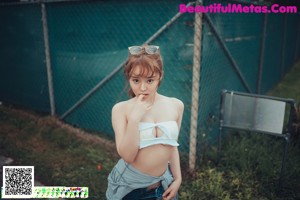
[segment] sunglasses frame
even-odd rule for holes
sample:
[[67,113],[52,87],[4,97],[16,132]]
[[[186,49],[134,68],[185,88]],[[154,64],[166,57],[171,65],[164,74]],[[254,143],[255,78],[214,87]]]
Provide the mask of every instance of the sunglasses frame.
[[[159,53],[159,46],[153,45],[149,45],[144,47],[142,46],[132,46],[128,47],[129,54],[132,55],[141,55],[139,54],[143,53],[143,51],[149,55],[152,55],[157,53],[158,51]],[[153,52],[152,50],[153,48]]]

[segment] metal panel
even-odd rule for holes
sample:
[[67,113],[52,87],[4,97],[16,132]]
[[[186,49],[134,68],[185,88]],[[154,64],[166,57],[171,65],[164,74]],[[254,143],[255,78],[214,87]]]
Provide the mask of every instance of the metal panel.
[[226,127],[242,129],[253,131],[257,131],[262,132],[274,134],[282,134],[286,103],[281,101],[274,100],[261,98],[250,96],[237,95],[232,93],[226,93],[223,95],[224,101],[222,108],[224,113],[223,118],[223,126]]

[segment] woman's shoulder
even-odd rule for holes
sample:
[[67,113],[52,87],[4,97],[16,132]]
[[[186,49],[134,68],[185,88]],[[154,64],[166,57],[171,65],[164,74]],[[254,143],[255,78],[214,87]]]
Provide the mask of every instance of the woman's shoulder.
[[162,94],[162,96],[165,100],[167,102],[175,105],[178,109],[182,109],[184,108],[184,104],[183,103],[180,99],[173,97],[163,96]]
[[112,112],[118,112],[123,111],[121,112],[126,112],[126,111],[128,108],[132,103],[132,99],[130,99],[128,100],[119,102],[114,105],[112,109]]

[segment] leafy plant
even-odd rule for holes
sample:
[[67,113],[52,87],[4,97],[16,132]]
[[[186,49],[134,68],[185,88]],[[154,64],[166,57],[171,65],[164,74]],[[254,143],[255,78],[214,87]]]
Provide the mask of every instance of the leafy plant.
[[186,184],[182,186],[183,188],[180,193],[181,199],[192,200],[204,200],[208,199],[221,200],[240,199],[243,200],[252,199],[257,193],[257,188],[258,184],[254,181],[251,172],[244,173],[240,173],[237,171],[223,171],[216,168],[206,168],[201,170],[197,171],[196,176],[192,179],[190,184]]

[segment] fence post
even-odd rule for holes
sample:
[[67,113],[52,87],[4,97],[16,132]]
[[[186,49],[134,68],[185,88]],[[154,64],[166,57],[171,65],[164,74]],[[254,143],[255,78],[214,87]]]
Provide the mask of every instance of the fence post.
[[283,30],[283,37],[282,44],[281,59],[281,77],[282,79],[285,73],[284,64],[285,66],[285,55],[286,41],[286,37],[287,21],[287,14],[284,14]]
[[55,114],[55,103],[54,96],[53,81],[52,76],[51,61],[50,54],[49,41],[48,28],[47,19],[46,8],[45,3],[41,3],[42,21],[43,27],[44,41],[45,53],[46,61],[47,75],[48,83],[49,95],[50,103],[51,115],[54,116]]
[[263,69],[264,61],[265,42],[266,38],[266,34],[267,18],[267,14],[264,14],[263,17],[263,27],[261,43],[260,61],[258,72],[257,81],[257,86],[256,93],[259,94],[261,93],[261,82]]
[[204,13],[204,16],[208,25],[211,29],[211,30],[219,43],[221,47],[224,51],[225,54],[229,60],[233,68],[237,74],[246,90],[249,93],[253,93],[248,84],[246,80],[240,70],[238,65],[237,64],[235,60],[231,54],[229,50],[225,44],[219,33],[217,31],[208,13]]
[[[192,97],[191,114],[190,135],[189,157],[189,167],[190,171],[194,171],[195,169],[196,160],[197,138],[198,117],[199,113],[198,114],[199,100],[200,78],[200,68],[201,46],[202,24],[202,13],[197,13],[195,12],[194,34],[194,53],[193,62],[192,93]],[[197,1],[197,5],[201,4],[201,2]]]
[[294,62],[296,62],[298,58],[299,43],[299,39],[300,29],[300,21],[298,21],[297,31],[296,40],[296,46],[294,56]]

